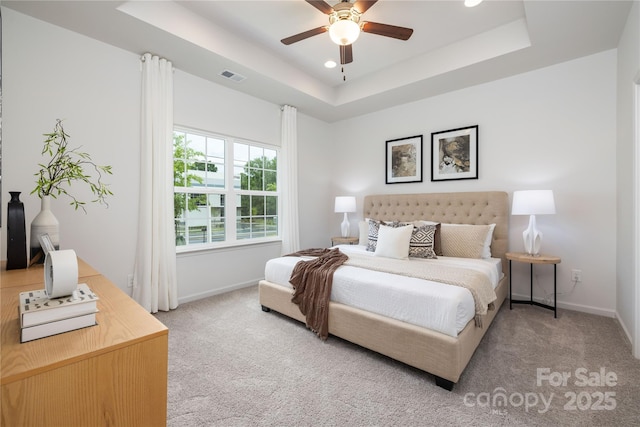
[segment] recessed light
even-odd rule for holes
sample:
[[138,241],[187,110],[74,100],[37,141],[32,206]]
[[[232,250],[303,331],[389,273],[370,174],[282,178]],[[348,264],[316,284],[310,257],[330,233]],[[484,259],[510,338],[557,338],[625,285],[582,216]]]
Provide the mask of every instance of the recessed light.
[[331,60],[324,62],[324,66],[327,68],[334,68],[338,65],[337,64],[335,61]]

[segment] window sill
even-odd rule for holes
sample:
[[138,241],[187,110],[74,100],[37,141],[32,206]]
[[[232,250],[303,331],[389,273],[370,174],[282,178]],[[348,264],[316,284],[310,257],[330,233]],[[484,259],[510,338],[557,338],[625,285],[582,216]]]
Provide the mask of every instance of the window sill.
[[196,253],[238,250],[249,246],[270,245],[280,245],[282,241],[281,238],[266,238],[264,239],[253,239],[249,241],[237,241],[232,243],[228,242],[222,242],[218,244],[206,244],[194,246],[184,246],[176,247],[176,253],[178,257]]

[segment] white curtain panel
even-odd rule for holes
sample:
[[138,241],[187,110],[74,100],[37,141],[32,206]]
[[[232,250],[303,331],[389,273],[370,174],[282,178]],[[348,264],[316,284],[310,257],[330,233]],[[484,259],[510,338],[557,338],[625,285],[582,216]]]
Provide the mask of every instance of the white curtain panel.
[[140,158],[140,189],[138,230],[134,277],[133,298],[152,314],[161,310],[166,311],[178,307],[174,218],[173,205],[173,70],[171,61],[146,53],[142,58],[142,92]]
[[282,206],[283,212],[280,216],[282,223],[281,231],[282,233],[282,253],[287,254],[300,251],[299,234],[298,197],[298,172],[297,149],[297,108],[286,105],[282,107],[282,122],[281,130],[282,140],[281,147],[282,167],[278,167],[281,174],[280,184],[281,190]]

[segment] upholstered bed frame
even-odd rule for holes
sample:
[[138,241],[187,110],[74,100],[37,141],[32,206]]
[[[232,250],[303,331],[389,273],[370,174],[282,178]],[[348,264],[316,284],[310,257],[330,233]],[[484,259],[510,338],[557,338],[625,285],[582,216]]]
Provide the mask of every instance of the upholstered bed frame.
[[[400,194],[372,195],[364,197],[363,217],[384,220],[410,221],[424,219],[446,223],[475,224],[496,224],[491,245],[492,257],[502,258],[503,277],[496,288],[497,299],[494,310],[489,310],[482,320],[483,327],[476,327],[472,319],[456,338],[434,331],[334,302],[330,302],[329,317],[329,333],[427,372],[434,375],[438,385],[449,390],[457,382],[506,297],[508,290],[508,266],[505,257],[508,247],[508,230],[509,208],[508,195],[504,192],[462,192],[457,193]],[[295,304],[291,302],[291,290],[262,279],[259,284],[260,303],[265,311],[274,310],[304,323],[305,319]]]

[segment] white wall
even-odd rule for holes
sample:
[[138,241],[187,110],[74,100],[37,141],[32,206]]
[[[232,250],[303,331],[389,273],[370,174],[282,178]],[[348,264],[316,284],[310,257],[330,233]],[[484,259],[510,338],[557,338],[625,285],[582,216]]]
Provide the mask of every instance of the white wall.
[[[94,204],[87,207],[88,214],[73,209],[64,198],[53,200],[52,209],[60,223],[60,248],[73,248],[83,258],[121,287],[126,287],[126,275],[133,270],[138,193],[140,82],[140,64],[137,56],[26,16],[3,7],[3,130],[3,204],[2,208],[3,224],[6,224],[6,204],[8,191],[21,191],[25,208],[27,228],[40,209],[39,197],[29,194],[35,186],[35,177],[41,157],[43,133],[52,131],[57,118],[64,119],[65,130],[71,135],[71,146],[81,146],[99,163],[113,166],[113,175],[107,179],[115,196],[109,199],[109,209]],[[91,193],[78,185],[72,189],[86,200],[91,200]],[[2,227],[2,258],[6,260],[6,227]]]
[[[227,135],[280,146],[280,110],[278,106],[264,102],[180,71],[176,70],[174,74],[174,122],[179,125],[216,132]],[[263,276],[264,264],[268,259],[280,255],[280,243],[267,244],[208,251],[177,254],[177,265],[179,297],[181,302],[196,299],[256,283]]]
[[[536,71],[378,112],[336,124],[333,134],[341,136],[335,140],[335,175],[336,193],[357,194],[359,210],[364,194],[495,190],[552,189],[555,195],[557,215],[538,216],[538,224],[544,235],[542,251],[562,257],[558,270],[559,301],[560,306],[613,316],[615,310],[616,246],[615,234],[616,168],[616,51],[602,53]],[[433,132],[479,124],[479,180],[430,182],[430,136]],[[384,185],[385,140],[420,134],[424,136],[424,175],[422,183]],[[521,232],[529,222],[527,217],[511,217],[510,250],[523,251]],[[514,286],[516,292],[528,295],[528,268],[514,265]],[[551,267],[536,269],[540,286],[552,291]],[[574,268],[583,270],[583,281],[571,292],[570,271]],[[338,227],[339,219],[333,218],[333,228]]]
[[[52,130],[56,118],[63,118],[72,143],[80,145],[99,163],[112,165],[114,174],[108,180],[114,193],[108,209],[92,205],[87,208],[88,214],[73,211],[63,199],[53,201],[52,208],[60,222],[61,248],[74,248],[76,253],[127,292],[127,275],[133,271],[136,239],[139,155],[140,67],[138,56],[7,9],[3,7],[3,194],[8,202],[8,191],[21,191],[26,213],[27,228],[39,209],[39,198],[29,193],[35,185],[33,174],[37,172],[44,133]],[[280,145],[280,107],[203,80],[176,69],[174,76],[174,116],[177,124],[208,130],[269,144]],[[177,263],[180,301],[185,301],[253,284],[262,277],[265,260],[280,255],[280,243],[273,243],[178,255]],[[312,246],[326,245],[329,227],[324,210],[330,198],[328,165],[330,152],[327,148],[330,132],[327,124],[299,114],[299,156],[302,173],[300,179],[300,214],[313,220],[302,222],[302,244]],[[6,226],[2,230],[2,258],[6,260]],[[6,224],[6,203],[2,204],[2,216]]]
[[[193,128],[213,131],[227,135],[280,146],[281,120],[280,106],[268,103],[177,70],[174,76],[174,120],[176,124]],[[267,260],[280,255],[281,247],[280,243],[263,244],[179,254],[177,262],[180,301],[184,302],[254,284],[264,276],[264,266]],[[300,215],[304,217],[314,213],[325,205],[329,193],[324,183],[330,177],[323,169],[328,150],[319,149],[328,134],[328,125],[300,114],[298,118],[299,160],[301,164],[300,191]],[[327,226],[323,216],[322,225],[309,227],[307,221],[300,224],[303,231],[302,244],[311,244],[319,241]]]
[[330,243],[330,236],[339,235],[339,227],[332,227],[329,219],[338,214],[333,213],[333,199],[334,193],[332,189],[335,153],[333,147],[334,134],[331,130],[331,126],[323,122],[304,115],[299,114],[297,122],[298,126],[298,137],[299,179],[298,183],[299,191],[300,241],[301,248],[327,247]]
[[[559,267],[559,290],[569,291],[569,269],[582,268],[584,280],[573,292],[559,297],[564,306],[611,315],[615,309],[616,221],[615,211],[616,171],[616,52],[610,51],[555,66],[330,125],[299,113],[299,132],[301,247],[327,246],[329,237],[338,233],[341,216],[332,212],[333,195],[358,195],[359,209],[365,193],[498,190],[549,188],[555,190],[558,215],[539,217],[539,226],[545,234],[543,249],[564,259]],[[37,197],[25,195],[32,189],[44,132],[50,131],[57,117],[65,118],[72,141],[80,143],[100,162],[113,165],[112,187],[115,194],[108,209],[90,205],[88,216],[72,210],[59,200],[53,206],[61,222],[62,246],[70,247],[125,290],[127,274],[133,269],[138,195],[138,153],[140,78],[138,56],[33,19],[3,8],[3,151],[3,194],[16,190],[23,191],[28,224],[39,209]],[[280,131],[279,107],[185,74],[178,69],[175,74],[176,123],[277,145]],[[264,260],[280,253],[279,244],[179,255],[178,264],[180,295],[182,301],[250,284],[261,276]],[[476,124],[480,126],[480,180],[429,183],[430,132]],[[384,140],[424,134],[425,176],[422,184],[384,185]],[[512,217],[511,250],[522,250],[520,234],[528,219]],[[549,272],[539,271],[540,284],[549,289]],[[526,282],[526,273],[520,272],[516,280]],[[355,218],[352,214],[352,234],[356,234]],[[3,227],[2,243],[6,242],[6,231]],[[6,217],[6,202],[1,211]]]
[[617,127],[617,165],[616,163],[618,196],[617,203],[617,253],[622,255],[617,259],[617,284],[616,288],[618,317],[629,338],[635,337],[636,357],[640,357],[640,344],[638,336],[638,325],[634,316],[640,316],[637,292],[640,285],[637,280],[639,257],[637,242],[638,229],[635,220],[640,202],[638,198],[638,188],[640,184],[637,180],[638,166],[637,159],[639,147],[634,144],[634,124],[640,122],[640,113],[634,106],[634,94],[637,89],[634,80],[640,78],[640,2],[634,3],[618,48],[617,103],[618,118]]

